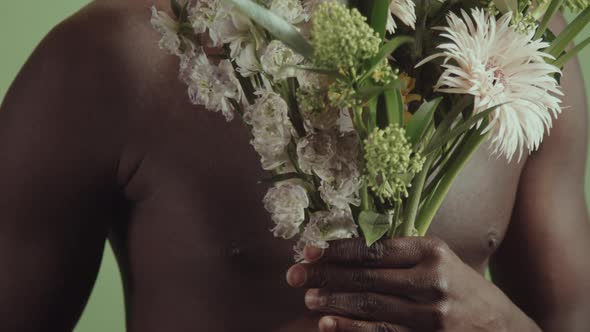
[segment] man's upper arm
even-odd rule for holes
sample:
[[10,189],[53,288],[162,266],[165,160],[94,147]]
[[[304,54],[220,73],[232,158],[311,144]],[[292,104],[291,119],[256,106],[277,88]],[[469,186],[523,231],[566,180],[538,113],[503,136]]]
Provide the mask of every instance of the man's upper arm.
[[94,48],[100,46],[84,43],[83,32],[74,25],[66,22],[50,33],[27,62],[10,89],[0,109],[0,331],[71,331],[83,307],[94,282],[108,228],[107,211],[112,208],[112,195],[116,189],[113,175],[116,170],[114,135],[116,131],[107,125],[118,123],[109,118],[107,107],[109,102],[101,91],[102,74],[98,65],[90,62],[98,56],[90,56]]
[[564,71],[562,84],[565,94],[562,113],[538,152],[533,153],[527,161],[522,174],[512,221],[505,239],[493,262],[494,278],[511,298],[518,305],[547,331],[590,331],[590,301],[586,294],[590,286],[590,260],[586,257],[590,251],[590,233],[585,196],[585,179],[587,148],[587,107],[580,65],[576,62],[571,62]]

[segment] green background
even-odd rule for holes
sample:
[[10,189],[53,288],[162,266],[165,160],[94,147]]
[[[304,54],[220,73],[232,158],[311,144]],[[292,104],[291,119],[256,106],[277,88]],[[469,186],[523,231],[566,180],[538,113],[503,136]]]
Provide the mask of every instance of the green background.
[[[0,53],[0,100],[2,99],[14,78],[34,48],[49,30],[59,22],[91,1],[87,0],[19,1],[0,0],[0,43],[2,47]],[[81,321],[75,331],[80,332],[96,332],[100,331],[119,332],[124,332],[124,312],[122,292],[118,270],[110,248],[107,248],[95,288]],[[590,77],[590,48],[580,55],[586,80]],[[586,88],[590,93],[590,84]],[[585,35],[590,35],[589,28]]]

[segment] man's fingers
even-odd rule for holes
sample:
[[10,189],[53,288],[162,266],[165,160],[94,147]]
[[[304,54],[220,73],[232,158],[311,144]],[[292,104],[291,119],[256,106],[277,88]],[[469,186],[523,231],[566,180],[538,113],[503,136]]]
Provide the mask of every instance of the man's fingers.
[[359,321],[337,316],[329,316],[321,319],[319,323],[319,328],[320,332],[412,332],[413,330],[402,326],[388,323],[378,322]]
[[419,273],[414,269],[375,269],[348,267],[335,265],[311,264],[297,264],[288,271],[287,280],[291,286],[301,288],[328,288],[334,290],[352,292],[375,292],[403,296],[420,297],[420,299],[428,298],[429,292],[427,280],[424,275]]
[[446,245],[442,241],[432,238],[406,237],[379,241],[368,248],[362,239],[352,239],[336,241],[330,243],[330,247],[320,254],[315,250],[308,249],[303,253],[311,257],[306,257],[309,262],[333,263],[338,264],[342,263],[373,267],[408,268],[419,264],[426,258],[436,253],[439,248]]
[[348,317],[369,321],[376,321],[402,325],[414,328],[428,328],[432,327],[434,322],[429,321],[429,314],[426,310],[427,306],[422,306],[416,303],[399,297],[387,296],[375,293],[353,293],[333,292],[326,290],[311,289],[306,295],[306,304],[309,309],[317,312]]

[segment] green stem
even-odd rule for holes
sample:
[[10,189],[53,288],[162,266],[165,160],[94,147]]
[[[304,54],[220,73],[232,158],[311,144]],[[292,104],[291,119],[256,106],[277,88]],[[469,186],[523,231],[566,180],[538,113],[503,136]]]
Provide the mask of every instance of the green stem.
[[394,214],[392,220],[392,224],[391,228],[388,232],[387,234],[387,238],[395,238],[397,235],[396,225],[398,225],[401,214],[402,204],[395,202],[394,205]]
[[361,211],[366,211],[370,210],[370,206],[369,195],[368,187],[365,182],[365,184],[363,184],[360,191],[361,201]]
[[423,189],[431,166],[434,158],[431,155],[426,161],[421,172],[414,178],[411,189],[408,201],[406,206],[404,210],[404,216],[403,223],[401,227],[402,231],[402,236],[406,237],[414,235],[416,217],[418,213],[418,209],[420,204]]
[[484,122],[480,128],[467,134],[469,136],[465,138],[465,144],[463,148],[455,158],[450,166],[445,173],[435,191],[427,202],[425,202],[420,212],[416,221],[416,227],[420,236],[425,236],[437,212],[450,189],[455,179],[466,163],[487,137],[487,135],[482,133],[486,126]]
[[590,36],[583,41],[577,45],[572,49],[560,57],[552,64],[556,66],[556,67],[561,69],[562,68],[575,56],[582,50],[587,46],[590,45]]
[[537,30],[536,34],[534,38],[537,39],[541,38],[545,32],[551,21],[554,16],[562,5],[565,0],[553,0],[549,5],[543,16],[543,19]]
[[559,35],[545,51],[557,58],[565,49],[584,28],[590,21],[590,6],[584,10],[575,18],[573,22],[568,25]]

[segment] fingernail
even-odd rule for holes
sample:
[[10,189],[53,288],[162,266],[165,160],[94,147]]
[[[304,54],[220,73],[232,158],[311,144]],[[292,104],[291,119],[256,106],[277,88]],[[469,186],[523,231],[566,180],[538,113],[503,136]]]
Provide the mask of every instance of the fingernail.
[[309,262],[314,262],[318,260],[323,256],[324,250],[319,248],[308,246],[304,248],[304,253],[305,259]]
[[319,290],[317,289],[312,289],[308,290],[305,296],[305,303],[308,308],[312,310],[316,309],[320,307]]
[[335,330],[336,326],[336,322],[333,318],[327,317],[323,317],[320,321],[319,325],[322,332],[332,332]]
[[299,287],[303,286],[306,280],[306,273],[304,267],[299,264],[293,266],[288,270],[287,275],[287,283],[293,287]]

